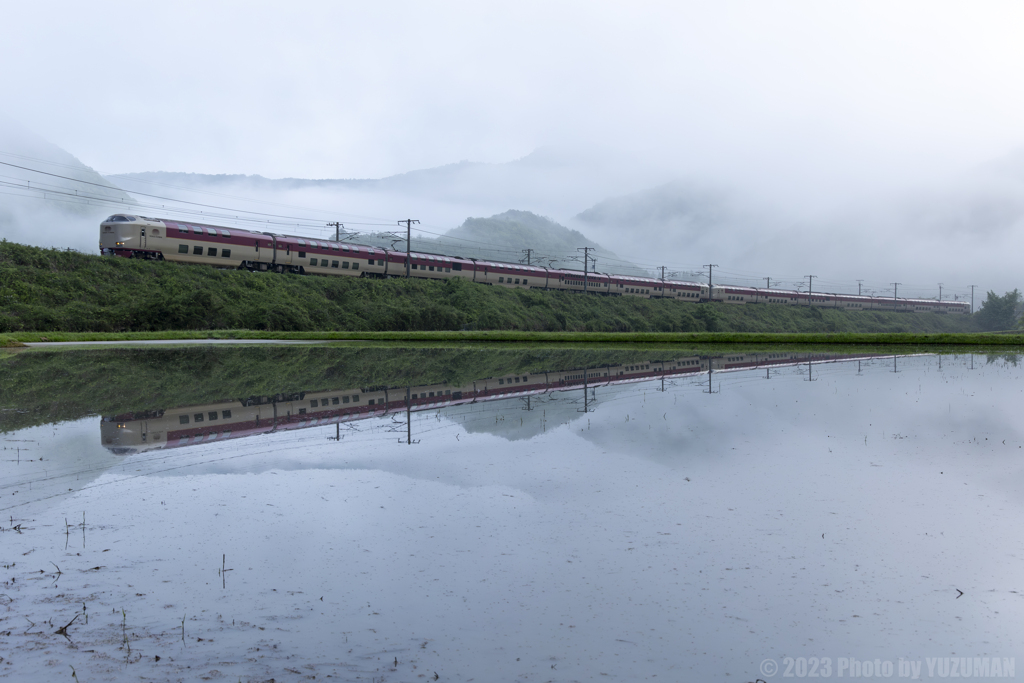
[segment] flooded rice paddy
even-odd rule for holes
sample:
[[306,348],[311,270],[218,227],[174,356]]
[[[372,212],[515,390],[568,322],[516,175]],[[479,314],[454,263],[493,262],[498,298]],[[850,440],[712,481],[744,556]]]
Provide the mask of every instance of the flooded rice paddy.
[[671,351],[210,347],[206,348],[22,352],[0,357],[0,675],[14,680],[439,681],[770,681],[805,677],[1012,678],[1024,635],[1024,385],[1015,355]]

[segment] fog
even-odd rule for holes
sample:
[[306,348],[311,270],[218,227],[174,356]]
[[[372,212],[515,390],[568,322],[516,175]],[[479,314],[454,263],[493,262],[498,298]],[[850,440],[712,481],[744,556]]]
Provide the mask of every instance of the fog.
[[[766,276],[789,286],[814,273],[825,290],[856,291],[858,281],[881,294],[896,281],[908,296],[967,295],[970,283],[999,292],[1014,288],[1024,206],[1024,92],[1014,86],[1024,50],[1015,32],[1024,11],[1015,3],[862,2],[841,6],[809,2],[416,4],[361,5],[303,2],[281,5],[232,2],[181,2],[159,5],[103,1],[85,6],[62,1],[5,7],[0,56],[11,67],[0,73],[0,112],[135,195],[141,213],[162,216],[194,211],[221,222],[260,211],[274,230],[293,219],[295,232],[337,220],[354,230],[376,230],[406,218],[420,219],[421,237],[445,232],[466,220],[516,209],[546,216],[636,263],[686,274],[716,262],[723,281],[760,285]],[[0,195],[0,228],[7,239],[95,250],[95,221],[108,211],[70,213],[28,190]],[[256,179],[127,178],[120,174],[154,171],[312,179],[381,179],[377,183],[265,184]],[[50,160],[56,151],[20,152],[1,134],[0,162]]]

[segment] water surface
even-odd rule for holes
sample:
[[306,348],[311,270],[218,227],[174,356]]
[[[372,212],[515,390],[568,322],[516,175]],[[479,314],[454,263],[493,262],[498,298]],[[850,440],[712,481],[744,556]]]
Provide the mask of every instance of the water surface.
[[938,676],[954,657],[1016,662],[1024,620],[1022,513],[1024,437],[1017,415],[1024,386],[1013,356],[670,352],[341,350],[292,348],[21,354],[6,358],[0,486],[3,658],[0,673],[19,680],[53,680],[75,672],[80,680],[303,680],[451,681],[641,679],[753,681],[783,679],[787,658],[829,662],[835,678],[843,661],[922,662],[920,677]]

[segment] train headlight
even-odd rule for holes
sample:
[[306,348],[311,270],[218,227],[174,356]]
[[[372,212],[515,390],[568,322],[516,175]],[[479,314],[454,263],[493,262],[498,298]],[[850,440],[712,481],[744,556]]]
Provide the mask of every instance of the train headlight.
[[123,242],[116,242],[116,246],[124,246],[125,243]]

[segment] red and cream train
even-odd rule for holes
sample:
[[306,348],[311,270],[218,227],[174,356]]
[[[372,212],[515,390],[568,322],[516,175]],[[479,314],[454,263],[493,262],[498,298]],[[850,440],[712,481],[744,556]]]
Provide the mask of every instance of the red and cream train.
[[[158,219],[128,214],[116,214],[103,221],[99,230],[101,254],[283,273],[373,277],[405,276],[406,252],[335,241],[292,236],[196,223]],[[579,271],[416,252],[410,254],[409,273],[412,277],[438,279],[460,278],[484,284],[523,289],[549,289],[646,298],[668,298],[691,303],[714,301],[729,304],[764,304],[796,305],[853,310],[877,310],[968,314],[971,306],[963,302],[922,299],[890,298],[731,286],[710,286],[699,283]]]

